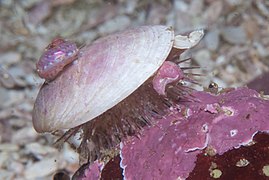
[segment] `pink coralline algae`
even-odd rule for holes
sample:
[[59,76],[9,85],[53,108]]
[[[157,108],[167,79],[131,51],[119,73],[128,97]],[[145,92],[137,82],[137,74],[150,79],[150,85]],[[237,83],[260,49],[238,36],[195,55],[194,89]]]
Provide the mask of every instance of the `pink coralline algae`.
[[254,136],[253,141],[256,143],[249,146],[242,146],[237,149],[230,150],[222,155],[208,156],[207,153],[202,153],[198,155],[195,168],[189,175],[188,180],[193,180],[210,179],[217,178],[226,180],[227,179],[234,179],[239,180],[243,179],[246,180],[255,180],[253,179],[261,180],[265,180],[269,178],[269,148],[269,133],[259,133]]
[[[73,179],[121,179],[121,173],[125,179],[182,179],[210,179],[214,178],[227,179],[265,179],[269,177],[269,158],[268,154],[269,134],[267,134],[269,129],[269,112],[267,108],[269,105],[268,99],[253,90],[243,87],[244,88],[228,89],[223,90],[216,95],[208,92],[193,92],[193,100],[187,102],[183,101],[179,102],[177,107],[171,108],[170,113],[157,122],[151,127],[147,127],[138,137],[131,137],[121,143],[120,155],[113,158],[105,165],[101,168],[99,161],[82,166],[73,177]],[[244,169],[247,170],[244,174]]]
[[171,61],[165,61],[154,77],[153,80],[153,87],[159,95],[166,95],[165,91],[168,84],[173,82],[177,82],[184,79],[184,74],[182,70],[177,66],[179,65]]
[[168,179],[186,179],[194,168],[197,155],[203,152],[212,152],[208,154],[211,155],[217,154],[221,155],[229,150],[245,145],[249,145],[252,141],[252,138],[258,131],[265,132],[269,130],[269,101],[261,97],[256,91],[245,88],[238,88],[224,91],[217,95],[204,92],[196,92],[192,94],[195,96],[195,101],[186,102],[182,102],[167,115],[152,127],[145,129],[139,138],[133,137],[121,144],[121,165],[125,179]]

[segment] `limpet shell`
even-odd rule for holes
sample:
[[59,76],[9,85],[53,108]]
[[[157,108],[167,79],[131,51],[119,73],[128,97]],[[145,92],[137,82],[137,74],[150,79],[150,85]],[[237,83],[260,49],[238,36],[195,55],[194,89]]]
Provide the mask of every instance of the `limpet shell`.
[[80,49],[80,55],[77,60],[77,63],[74,63],[67,68],[54,80],[49,83],[43,85],[38,95],[34,106],[33,115],[33,125],[37,132],[49,132],[62,129],[67,129],[75,127],[93,119],[114,106],[131,94],[157,71],[166,59],[174,45],[175,37],[172,28],[164,26],[143,26],[137,28],[129,29],[100,39],[91,44]]

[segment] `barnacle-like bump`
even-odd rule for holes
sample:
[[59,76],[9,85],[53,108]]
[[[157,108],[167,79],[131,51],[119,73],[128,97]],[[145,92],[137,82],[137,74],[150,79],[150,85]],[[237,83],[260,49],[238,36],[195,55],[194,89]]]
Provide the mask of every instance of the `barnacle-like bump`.
[[64,67],[74,61],[77,57],[79,50],[75,43],[72,42],[61,38],[55,38],[45,49],[45,50],[36,65],[37,69],[37,72],[40,77],[45,79],[49,81],[54,79],[60,74]]

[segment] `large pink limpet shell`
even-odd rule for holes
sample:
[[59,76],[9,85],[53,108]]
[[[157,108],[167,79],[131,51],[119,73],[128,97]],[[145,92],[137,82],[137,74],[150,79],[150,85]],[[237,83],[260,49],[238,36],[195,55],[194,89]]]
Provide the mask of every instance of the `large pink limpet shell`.
[[77,61],[63,71],[61,75],[51,82],[42,86],[35,103],[33,113],[33,120],[34,128],[39,132],[49,132],[61,129],[68,129],[84,123],[98,116],[114,106],[131,94],[133,92],[158,70],[169,54],[172,48],[175,39],[174,32],[171,28],[164,26],[145,26],[131,29],[102,38],[80,50],[81,54]]

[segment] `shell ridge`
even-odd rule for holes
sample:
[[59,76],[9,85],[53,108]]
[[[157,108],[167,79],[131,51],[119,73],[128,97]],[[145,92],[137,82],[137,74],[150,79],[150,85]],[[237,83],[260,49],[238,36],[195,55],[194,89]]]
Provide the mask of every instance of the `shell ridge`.
[[[145,41],[148,39],[146,38],[136,38],[135,40],[139,39],[143,41],[142,43],[146,43],[145,42],[148,44],[147,49],[150,51],[147,51],[147,55],[142,57],[148,57],[150,56],[152,52],[151,52],[154,47],[155,42],[156,43],[158,44],[161,36],[163,41],[164,39],[164,37],[166,32],[164,32],[160,34],[158,28],[158,27],[153,28],[145,26],[146,27],[140,28],[142,29],[135,29],[128,31],[128,34],[134,34],[133,32],[137,31],[138,30],[140,31],[139,37],[143,37],[146,35],[144,34],[149,35],[145,32],[150,32],[151,36],[154,35],[155,39],[155,41],[153,42]],[[172,44],[168,44],[170,41],[163,45],[162,48],[168,45],[167,49],[166,47],[165,49],[166,57],[162,60],[164,61],[167,56],[168,56],[169,52],[172,47]],[[123,40],[124,39],[117,36],[113,37],[119,42],[120,38],[121,39]],[[170,37],[171,40],[173,36],[173,31],[169,31]],[[160,63],[149,63],[155,66],[158,65],[163,64],[159,62]],[[102,113],[111,108],[109,107],[106,108],[101,111]],[[136,90],[134,90],[130,92],[123,92],[126,94],[130,94]],[[89,115],[85,114],[81,119],[87,119],[85,118]],[[156,59],[156,57],[159,59],[157,60],[163,59],[159,56],[154,56]],[[119,100],[119,96],[115,101],[122,101],[124,99],[121,99]],[[160,37],[158,39],[155,34],[159,34]],[[138,81],[140,85],[139,86],[144,82],[142,82]],[[134,44],[134,47],[137,47],[137,46],[138,45]],[[147,58],[147,63],[149,64],[148,60]],[[138,47],[139,48],[143,49],[142,47]],[[99,93],[99,91],[95,91],[98,93]],[[111,39],[113,36],[109,38]],[[107,56],[109,54],[108,52]],[[149,75],[148,79],[150,77]],[[93,98],[95,96],[94,94]],[[93,117],[94,118],[98,116]],[[134,37],[136,37],[135,35]],[[138,42],[137,44],[139,44]],[[163,52],[162,54],[164,54]],[[111,49],[111,46],[110,47]],[[137,48],[136,49],[137,51]],[[111,50],[110,51],[111,53]],[[90,113],[90,110],[89,111]]]
[[[65,123],[63,122],[66,118],[67,120],[68,110],[70,113],[71,106],[70,108],[70,104],[73,108],[75,106],[71,105],[70,101],[69,101],[65,104],[67,105],[62,105],[62,103],[56,108],[60,108],[65,109],[61,112],[63,113],[58,113],[55,118],[56,119],[58,119],[54,121],[54,126],[57,126],[57,124],[61,124]],[[60,100],[61,96],[64,96],[63,92],[61,90],[58,95],[55,98],[57,99],[54,101],[59,102],[59,101],[61,102]],[[59,81],[61,82],[60,87],[62,83],[62,81]],[[75,90],[74,93],[76,94]]]
[[[107,47],[110,49],[106,49],[107,53],[105,55],[107,56],[103,57],[103,59],[106,63],[107,61],[106,65],[111,64],[113,67],[113,63],[111,62],[116,62],[117,57],[115,57],[115,54],[118,54],[116,53],[114,53],[115,48],[115,44],[117,44],[119,43],[119,39],[117,35],[115,37],[111,36],[110,35],[109,39],[103,39],[104,43],[107,44],[107,42],[112,41],[113,43],[114,44]],[[97,90],[96,88],[92,96],[94,97],[98,97],[98,92],[99,94],[102,90],[107,84],[103,84],[106,82],[104,80],[102,84],[102,85],[99,86]],[[99,108],[99,105],[98,107],[96,103],[95,106],[96,107],[92,107],[88,105],[86,108],[87,108],[86,112],[90,112],[94,108]],[[107,78],[103,73],[105,72],[102,72],[104,71],[100,72],[99,77]],[[83,115],[81,119],[87,119]],[[111,56],[112,53],[114,56]],[[95,59],[96,61],[99,59]],[[106,60],[111,59],[108,61]],[[106,69],[105,66],[104,68]]]

